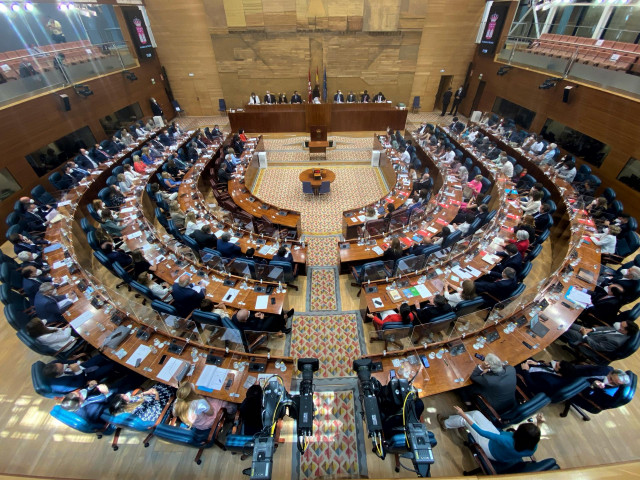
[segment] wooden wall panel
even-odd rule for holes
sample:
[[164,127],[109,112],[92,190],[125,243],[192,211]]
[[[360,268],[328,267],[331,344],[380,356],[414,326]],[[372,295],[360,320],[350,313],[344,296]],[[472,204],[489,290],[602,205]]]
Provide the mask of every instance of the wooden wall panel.
[[[171,0],[147,0],[146,5],[152,30],[158,45],[158,55],[167,72],[174,96],[178,99],[185,112],[190,115],[211,115],[218,111],[218,99],[223,98],[214,52],[209,35],[209,22],[203,0],[182,0],[178,2]],[[228,2],[224,1],[225,10],[228,4],[237,5],[237,1]]]
[[[25,156],[38,149],[80,128],[88,126],[98,141],[104,140],[106,136],[98,119],[132,104],[138,102],[145,116],[152,116],[148,98],[154,97],[161,105],[166,115],[171,118],[172,109],[160,78],[161,72],[159,62],[153,60],[131,70],[139,79],[132,83],[119,73],[106,76],[85,83],[93,90],[94,95],[85,98],[77,95],[71,87],[52,94],[49,94],[0,110],[0,149],[3,153],[0,159],[0,168],[7,168],[23,189],[4,200],[0,205],[0,218],[4,219],[13,208],[14,202],[23,195],[29,195],[30,190],[39,183],[51,190],[47,176],[38,177],[26,160]],[[63,111],[58,94],[68,94],[71,107],[70,111]],[[0,224],[0,234],[4,235],[6,225],[3,220]],[[155,85],[151,82],[152,77],[155,81]]]
[[484,56],[476,55],[474,62],[474,72],[471,80],[469,92],[460,110],[468,114],[479,83],[478,77],[481,73],[486,84],[478,109],[486,111],[492,109],[496,97],[501,97],[536,112],[530,131],[540,132],[546,120],[550,118],[612,146],[600,169],[590,164],[594,174],[601,178],[604,186],[611,186],[616,190],[618,199],[622,201],[626,211],[640,219],[640,194],[615,179],[631,157],[640,158],[640,143],[638,139],[638,124],[637,120],[640,116],[640,103],[617,95],[583,85],[573,89],[569,103],[562,103],[563,89],[565,85],[576,85],[571,82],[559,82],[555,88],[543,90],[537,88],[549,76],[517,68],[512,69],[504,76],[495,75],[501,65]]

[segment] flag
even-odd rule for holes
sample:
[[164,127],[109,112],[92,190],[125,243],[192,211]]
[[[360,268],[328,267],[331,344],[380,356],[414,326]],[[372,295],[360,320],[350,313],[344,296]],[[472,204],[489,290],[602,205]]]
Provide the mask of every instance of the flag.
[[318,67],[316,68],[315,83],[316,85],[319,84],[319,80]]
[[327,85],[326,66],[324,69],[323,92],[323,101],[326,102],[327,100]]
[[312,90],[311,81],[310,68],[308,71],[308,102],[311,102],[312,100]]

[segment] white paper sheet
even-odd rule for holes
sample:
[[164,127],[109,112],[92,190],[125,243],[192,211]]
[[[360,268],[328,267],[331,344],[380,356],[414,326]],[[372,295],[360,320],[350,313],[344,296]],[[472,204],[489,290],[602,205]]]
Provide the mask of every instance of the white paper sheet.
[[141,236],[142,235],[142,231],[137,231],[127,236],[128,239],[133,239]]
[[566,297],[570,301],[586,306],[590,306],[592,304],[591,300],[591,296],[587,293],[584,292],[575,287],[573,287]]
[[256,297],[256,302],[255,309],[258,310],[262,310],[267,308],[269,296],[267,295],[260,295]]
[[223,298],[224,303],[225,302],[233,302],[238,295],[240,290],[232,288],[229,288],[229,289]]
[[177,372],[179,368],[183,365],[184,361],[174,357],[169,357],[166,363],[158,375],[158,379],[168,382]]
[[422,284],[414,286],[422,298],[426,298],[431,296],[431,294],[427,287],[423,284]]
[[71,327],[76,330],[86,322],[92,318],[93,314],[91,311],[86,311],[77,317],[72,321],[70,323]]
[[383,306],[385,304],[381,301],[383,300],[379,297],[377,297],[372,300],[374,305],[374,306],[378,307],[378,308]]
[[471,278],[471,275],[463,270],[462,269],[461,267],[457,266],[453,268],[452,267],[452,272],[456,274],[458,276],[463,279],[467,279]]
[[135,366],[138,360],[141,362],[146,358],[151,351],[150,347],[146,345],[139,345],[137,349],[133,353],[126,362],[126,363],[130,365]]
[[229,370],[212,365],[206,365],[203,370],[200,376],[196,382],[196,386],[216,391],[221,389],[228,374]]
[[382,255],[384,254],[384,250],[380,247],[378,246],[376,246],[372,248],[372,252],[373,251],[378,255]]

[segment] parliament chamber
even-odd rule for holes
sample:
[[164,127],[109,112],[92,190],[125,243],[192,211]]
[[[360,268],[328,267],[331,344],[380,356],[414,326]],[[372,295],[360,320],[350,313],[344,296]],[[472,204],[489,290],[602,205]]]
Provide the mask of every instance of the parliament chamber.
[[636,478],[640,473],[637,387],[640,302],[640,152],[636,119],[640,111],[640,1],[519,0],[356,0],[342,4],[331,0],[160,0],[36,1],[0,2],[0,183],[3,244],[0,255],[1,350],[6,372],[0,392],[0,478],[122,478],[329,479],[499,476],[506,478]]

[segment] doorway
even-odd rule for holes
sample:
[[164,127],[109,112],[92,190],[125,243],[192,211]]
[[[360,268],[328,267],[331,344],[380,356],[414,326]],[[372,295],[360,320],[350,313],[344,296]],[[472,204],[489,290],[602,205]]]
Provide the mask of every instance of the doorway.
[[453,75],[442,75],[440,81],[437,93],[435,98],[434,105],[434,110],[441,111],[442,107],[442,96],[448,87],[452,86],[453,80]]
[[471,109],[468,113],[469,116],[475,111],[477,110],[486,84],[486,82],[481,80],[482,81],[479,81],[478,87],[472,103]]

